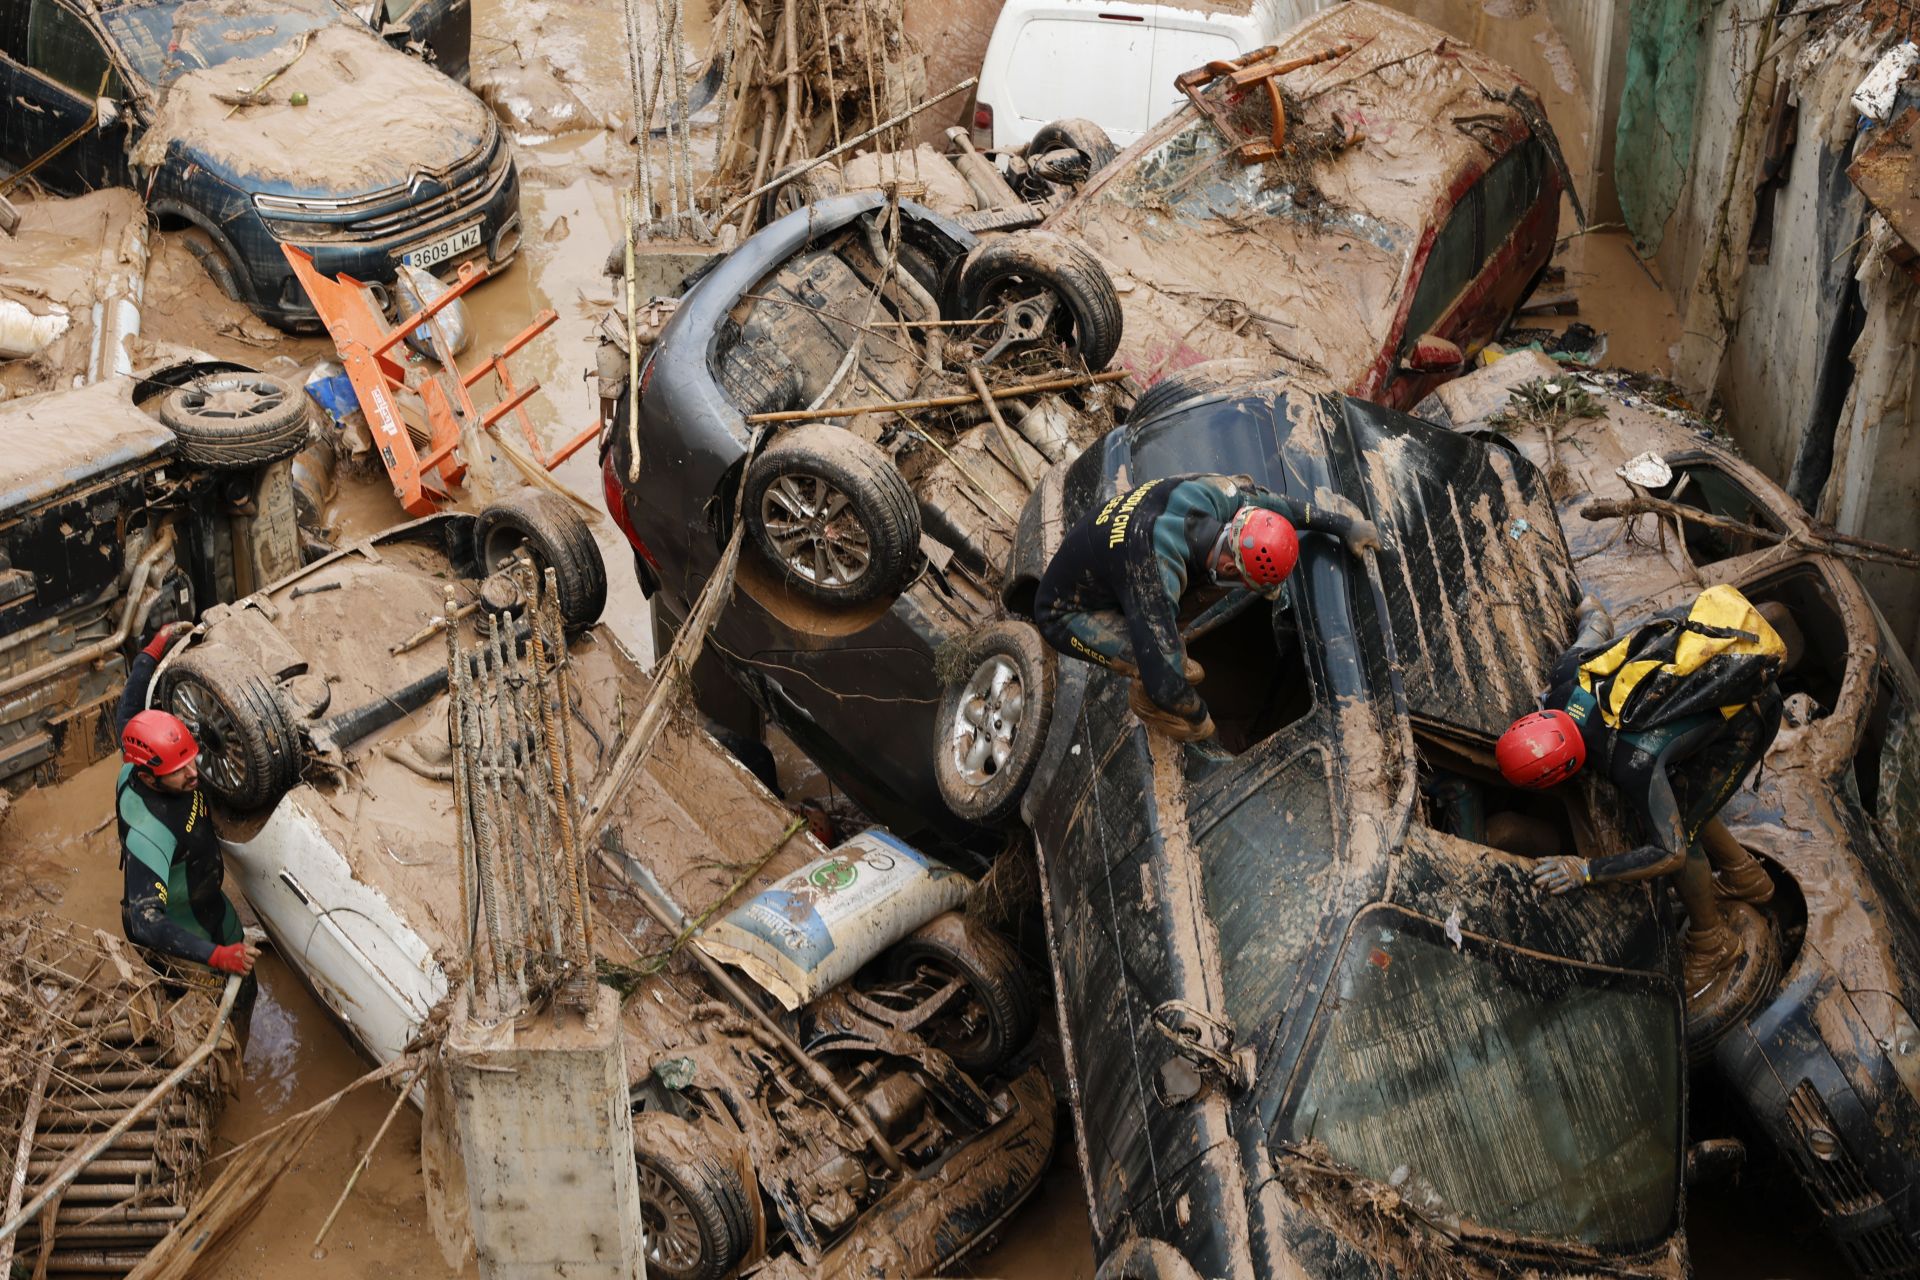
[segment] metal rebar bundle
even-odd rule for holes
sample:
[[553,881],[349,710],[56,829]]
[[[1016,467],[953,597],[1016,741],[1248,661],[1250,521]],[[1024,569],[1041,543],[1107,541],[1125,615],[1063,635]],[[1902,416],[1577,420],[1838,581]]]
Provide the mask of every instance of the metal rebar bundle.
[[538,576],[524,558],[511,570],[525,606],[522,612],[488,615],[475,642],[462,644],[458,627],[448,628],[449,716],[463,915],[466,920],[476,1009],[496,1018],[517,1017],[552,1001],[590,1014],[595,981],[584,861],[579,848],[574,764],[568,727],[572,705],[569,657],[554,570]]

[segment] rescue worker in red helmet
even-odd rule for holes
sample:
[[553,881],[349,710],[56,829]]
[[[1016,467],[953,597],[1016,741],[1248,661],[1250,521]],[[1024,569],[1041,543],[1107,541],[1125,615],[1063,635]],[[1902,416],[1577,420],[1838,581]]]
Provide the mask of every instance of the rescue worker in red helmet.
[[1340,537],[1355,556],[1378,544],[1377,530],[1349,503],[1346,512],[1329,511],[1273,494],[1243,477],[1192,473],[1151,481],[1117,495],[1069,529],[1039,583],[1034,615],[1041,634],[1059,651],[1131,677],[1130,704],[1143,721],[1183,741],[1201,741],[1215,732],[1209,710],[1194,686],[1204,673],[1185,654],[1179,623],[1183,609],[1220,590],[1247,589],[1275,599],[1298,557],[1299,528]]
[[142,708],[149,683],[166,648],[193,625],[179,621],[162,628],[134,660],[116,714],[124,761],[115,788],[123,876],[122,923],[127,938],[146,951],[157,968],[180,985],[217,988],[229,973],[246,976],[233,1015],[233,1024],[244,1034],[256,990],[252,970],[259,951],[247,942],[232,904],[223,891],[223,859],[204,793],[198,788],[198,746],[186,724],[167,710]]
[[[1766,871],[1723,825],[1717,814],[1768,749],[1780,725],[1783,698],[1771,674],[1738,707],[1714,707],[1641,730],[1609,725],[1594,693],[1581,678],[1583,663],[1619,647],[1605,610],[1590,596],[1581,601],[1577,639],[1554,667],[1542,710],[1517,719],[1497,742],[1496,759],[1503,776],[1513,785],[1543,789],[1567,780],[1589,763],[1603,768],[1652,840],[1630,851],[1589,859],[1563,855],[1539,860],[1534,879],[1557,895],[1590,885],[1672,875],[1690,921],[1684,943],[1684,978],[1691,1020],[1720,995],[1742,952],[1718,902],[1724,897],[1757,905],[1770,900],[1775,889]],[[1785,653],[1776,670],[1790,670],[1799,657],[1799,631],[1781,605],[1763,604],[1756,610],[1781,641]]]

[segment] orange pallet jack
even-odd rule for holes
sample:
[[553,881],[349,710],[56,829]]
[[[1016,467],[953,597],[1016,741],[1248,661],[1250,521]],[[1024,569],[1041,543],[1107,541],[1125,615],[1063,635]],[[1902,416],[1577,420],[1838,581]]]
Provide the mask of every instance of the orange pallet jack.
[[[443,296],[391,325],[370,287],[345,275],[332,280],[314,268],[311,254],[290,244],[282,249],[333,340],[402,507],[412,516],[431,515],[450,499],[467,471],[458,449],[463,430],[470,425],[489,432],[509,413],[517,418],[534,460],[551,472],[600,433],[596,423],[547,455],[524,405],[541,388],[538,382],[516,384],[505,361],[556,322],[556,312],[546,308],[503,348],[467,372],[460,372],[434,316],[490,275],[484,266],[465,262]],[[407,388],[406,369],[391,353],[422,324],[428,326],[439,369],[414,387],[427,411],[425,454],[419,452],[393,392]],[[491,373],[496,379],[500,398],[483,412],[476,406],[469,390]]]

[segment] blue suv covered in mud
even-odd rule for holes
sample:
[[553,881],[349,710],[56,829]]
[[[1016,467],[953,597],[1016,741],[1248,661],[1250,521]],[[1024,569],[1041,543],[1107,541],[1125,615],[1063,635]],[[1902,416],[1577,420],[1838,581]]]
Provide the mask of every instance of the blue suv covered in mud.
[[439,271],[474,258],[498,266],[515,255],[520,233],[518,180],[509,142],[485,106],[465,88],[391,44],[437,50],[440,63],[456,73],[466,67],[467,5],[422,0],[380,35],[332,0],[0,0],[0,162],[64,193],[124,184],[140,190],[161,227],[184,229],[189,247],[225,293],[284,329],[318,327],[317,317],[281,253],[285,243],[311,251],[319,270],[382,285],[403,261]]

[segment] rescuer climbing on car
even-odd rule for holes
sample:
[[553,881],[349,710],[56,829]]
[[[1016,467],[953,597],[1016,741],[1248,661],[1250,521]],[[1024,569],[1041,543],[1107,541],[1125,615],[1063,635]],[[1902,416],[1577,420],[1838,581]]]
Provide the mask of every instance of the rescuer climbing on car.
[[1575,645],[1556,662],[1543,710],[1518,719],[1499,740],[1496,753],[1501,772],[1514,786],[1553,787],[1596,760],[1636,812],[1653,842],[1630,851],[1589,859],[1561,855],[1540,860],[1535,879],[1556,895],[1593,884],[1672,874],[1689,917],[1684,946],[1684,977],[1692,1035],[1739,1012],[1763,964],[1749,953],[1751,911],[1731,920],[1719,899],[1757,905],[1770,900],[1774,887],[1767,873],[1715,816],[1772,744],[1783,708],[1777,677],[1797,660],[1798,629],[1781,605],[1755,606],[1733,587],[1721,584],[1702,593],[1686,609],[1668,611],[1616,640],[1605,611],[1590,597],[1582,601]]
[[1166,477],[1119,494],[1069,529],[1040,579],[1034,617],[1041,633],[1056,650],[1131,677],[1130,704],[1143,721],[1182,741],[1206,740],[1214,731],[1211,714],[1195,687],[1204,674],[1185,653],[1178,622],[1185,608],[1224,590],[1245,589],[1276,598],[1299,557],[1298,529],[1338,536],[1355,556],[1378,545],[1377,529],[1343,498],[1344,512],[1292,501],[1237,478],[1213,473]]
[[198,745],[185,722],[165,710],[141,709],[149,682],[169,644],[192,628],[192,623],[178,622],[163,627],[133,661],[116,713],[124,762],[116,782],[116,806],[124,883],[122,919],[125,936],[157,959],[166,976],[186,986],[217,986],[223,973],[246,976],[233,1015],[234,1026],[245,1029],[255,990],[252,968],[259,951],[248,943],[231,902],[224,893],[222,854],[204,792],[198,787]]

